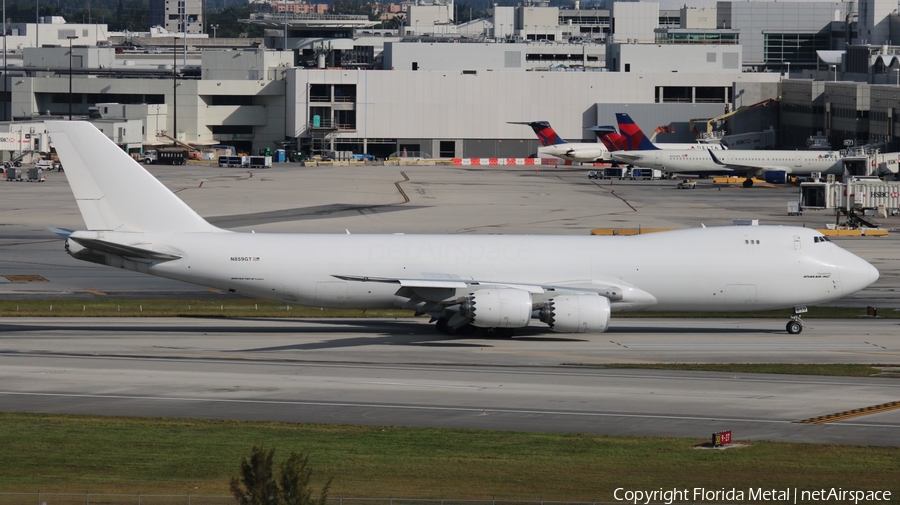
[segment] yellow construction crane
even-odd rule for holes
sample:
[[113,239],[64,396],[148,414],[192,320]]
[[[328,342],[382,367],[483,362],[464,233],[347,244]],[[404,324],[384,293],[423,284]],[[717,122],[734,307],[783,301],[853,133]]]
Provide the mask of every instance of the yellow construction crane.
[[[695,136],[698,136],[704,133],[711,134],[714,130],[713,124],[750,109],[760,106],[765,106],[771,104],[778,104],[778,99],[767,99],[756,103],[738,108],[732,111],[710,119],[704,118],[691,119],[689,124],[692,132],[694,132]],[[697,128],[697,123],[706,123],[705,129],[702,131]]]

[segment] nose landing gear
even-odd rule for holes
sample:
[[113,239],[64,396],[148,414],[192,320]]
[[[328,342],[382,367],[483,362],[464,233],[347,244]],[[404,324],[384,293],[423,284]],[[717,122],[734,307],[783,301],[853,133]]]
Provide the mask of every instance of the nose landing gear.
[[786,326],[786,332],[793,335],[801,333],[804,326],[804,324],[799,314],[806,313],[808,310],[806,306],[799,306],[794,308],[794,312]]

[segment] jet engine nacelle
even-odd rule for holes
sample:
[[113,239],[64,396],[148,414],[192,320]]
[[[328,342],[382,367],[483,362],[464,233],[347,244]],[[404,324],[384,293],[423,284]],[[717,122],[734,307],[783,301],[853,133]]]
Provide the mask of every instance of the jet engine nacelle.
[[787,184],[787,171],[766,171],[764,174],[764,179],[766,183],[773,184]]
[[551,298],[540,311],[540,320],[548,324],[553,331],[564,333],[601,333],[607,330],[610,319],[610,302],[608,298],[597,295],[571,295]]
[[485,328],[513,328],[524,327],[529,323],[532,313],[532,297],[530,292],[520,289],[500,288],[480,290],[471,293],[461,305],[460,313],[470,319],[470,324],[476,327]]
[[573,161],[580,162],[592,162],[609,158],[609,151],[598,147],[599,148],[580,148],[571,150],[565,153],[567,157]]

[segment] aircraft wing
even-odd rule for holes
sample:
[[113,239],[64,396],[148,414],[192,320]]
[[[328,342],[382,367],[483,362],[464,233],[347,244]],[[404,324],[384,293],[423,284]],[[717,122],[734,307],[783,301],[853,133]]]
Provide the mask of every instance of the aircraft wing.
[[412,298],[414,295],[424,300],[446,304],[459,302],[456,295],[456,289],[471,290],[497,288],[506,288],[521,289],[535,295],[546,295],[551,296],[555,293],[576,294],[597,294],[613,301],[623,299],[623,287],[609,283],[598,283],[586,281],[575,283],[547,284],[529,284],[494,281],[471,280],[458,278],[429,278],[415,279],[338,275],[331,275],[341,280],[361,282],[374,282],[396,284],[400,287],[396,295]]
[[785,171],[784,167],[748,165],[729,163],[722,162],[713,152],[712,150],[708,150],[709,153],[715,164],[719,165],[727,169],[746,173],[750,176],[753,176],[761,174],[767,171]]

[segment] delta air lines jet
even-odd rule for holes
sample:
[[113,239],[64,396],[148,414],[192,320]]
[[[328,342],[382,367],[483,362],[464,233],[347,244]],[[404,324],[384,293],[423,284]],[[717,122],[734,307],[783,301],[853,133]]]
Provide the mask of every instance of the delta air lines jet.
[[703,175],[710,175],[730,172],[746,175],[743,187],[752,187],[752,177],[760,177],[770,183],[786,183],[788,175],[810,175],[816,172],[824,174],[842,174],[844,170],[841,153],[832,151],[802,151],[738,150],[716,151],[701,149],[687,150],[623,151],[612,153],[612,157],[617,161],[641,167],[660,169],[668,173],[685,173]]
[[[716,227],[612,237],[576,236],[329,234],[242,233],[220,229],[207,222],[97,129],[87,122],[46,121],[48,130],[85,223],[85,231],[56,230],[64,238],[66,252],[77,259],[201,285],[252,297],[320,307],[373,308],[401,307],[432,316],[439,330],[449,333],[477,327],[489,335],[507,336],[538,318],[551,331],[572,333],[603,332],[610,326],[610,313],[618,310],[713,311],[794,308],[796,313],[786,325],[791,334],[803,330],[799,315],[806,305],[828,302],[865,288],[877,280],[879,273],[869,263],[832,243],[819,232],[806,228],[771,226]],[[766,268],[734,268],[757,263]],[[709,257],[728,259],[710,263]]]
[[[541,146],[538,150],[538,156],[552,156],[574,162],[584,162],[588,163],[610,161],[610,153],[619,149],[618,144],[609,144],[605,141],[601,143],[570,143],[561,138],[553,129],[548,121],[534,121],[532,122],[512,122],[508,124],[518,124],[527,125],[532,128],[540,142]],[[604,127],[606,131],[615,133],[615,127]],[[600,136],[601,132],[596,134]]]

